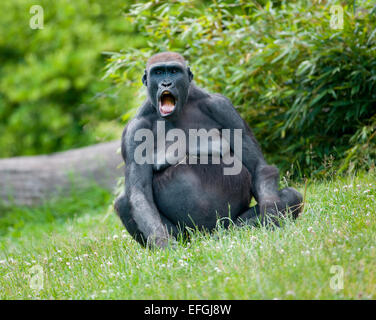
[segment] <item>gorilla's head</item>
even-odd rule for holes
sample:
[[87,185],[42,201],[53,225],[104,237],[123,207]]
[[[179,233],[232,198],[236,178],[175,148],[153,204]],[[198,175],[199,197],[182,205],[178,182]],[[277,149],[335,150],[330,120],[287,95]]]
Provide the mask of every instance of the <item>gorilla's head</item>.
[[192,73],[181,55],[173,52],[162,52],[151,57],[148,61],[142,80],[143,84],[147,87],[149,99],[156,109],[159,115],[164,118],[174,118],[181,111],[187,100],[189,87],[193,77]]

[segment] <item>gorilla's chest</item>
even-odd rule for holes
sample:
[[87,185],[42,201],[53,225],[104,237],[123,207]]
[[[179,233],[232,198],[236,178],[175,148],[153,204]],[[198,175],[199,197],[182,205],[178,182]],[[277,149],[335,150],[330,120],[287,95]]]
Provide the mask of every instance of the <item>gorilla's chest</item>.
[[230,149],[229,145],[222,135],[221,129],[214,122],[209,119],[197,119],[194,116],[192,120],[186,123],[171,123],[167,121],[157,121],[153,130],[154,135],[153,154],[153,171],[159,171],[164,170],[170,166],[174,166],[182,164],[211,164],[219,164],[221,158],[229,153]]

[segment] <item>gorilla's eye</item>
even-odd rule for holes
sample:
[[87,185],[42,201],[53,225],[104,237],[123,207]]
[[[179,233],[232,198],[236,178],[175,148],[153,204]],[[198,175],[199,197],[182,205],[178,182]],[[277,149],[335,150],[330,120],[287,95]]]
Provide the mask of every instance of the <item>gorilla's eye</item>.
[[163,73],[162,72],[161,70],[156,70],[155,73],[159,75]]
[[177,70],[176,69],[172,69],[171,72],[173,73],[177,73]]

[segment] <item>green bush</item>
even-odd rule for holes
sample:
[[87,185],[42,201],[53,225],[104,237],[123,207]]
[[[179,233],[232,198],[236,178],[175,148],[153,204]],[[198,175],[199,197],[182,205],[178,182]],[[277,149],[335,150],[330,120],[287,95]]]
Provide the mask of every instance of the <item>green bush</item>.
[[[77,147],[100,141],[117,138],[121,135],[121,115],[132,105],[133,93],[124,86],[115,92],[108,80],[102,80],[106,57],[102,51],[117,51],[126,45],[141,46],[144,40],[135,34],[132,25],[123,18],[122,13],[130,3],[122,0],[58,0],[54,1],[44,0],[36,2],[44,8],[44,28],[32,30],[29,26],[29,20],[33,16],[29,11],[34,2],[26,0],[1,1],[0,8],[0,157],[45,153]],[[121,97],[115,99],[116,92]]]
[[269,161],[275,163],[281,168],[300,175],[322,175],[330,173],[355,170],[359,168],[370,169],[375,167],[376,147],[376,9],[370,0],[356,1],[358,10],[355,15],[353,8],[343,4],[344,18],[344,29],[334,29],[330,27],[331,14],[329,9],[339,1],[261,1],[222,1],[215,1],[205,9],[190,1],[172,2],[150,1],[134,5],[127,17],[148,40],[148,47],[141,50],[133,49],[113,55],[107,66],[107,73],[122,83],[138,87],[142,86],[139,80],[147,57],[159,51],[171,50],[180,52],[189,60],[197,83],[213,92],[219,92],[230,98],[253,129]]

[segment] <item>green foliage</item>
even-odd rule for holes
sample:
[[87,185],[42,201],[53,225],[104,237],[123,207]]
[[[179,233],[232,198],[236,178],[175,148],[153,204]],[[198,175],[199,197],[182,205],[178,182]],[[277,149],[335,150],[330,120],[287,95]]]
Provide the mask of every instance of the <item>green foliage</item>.
[[330,27],[331,15],[330,8],[339,1],[222,1],[213,2],[204,9],[197,4],[189,1],[173,2],[150,1],[134,5],[127,17],[148,40],[148,47],[141,50],[131,49],[119,54],[114,54],[107,67],[107,73],[121,83],[139,87],[143,67],[148,56],[163,50],[173,50],[182,53],[190,62],[197,83],[212,92],[219,92],[230,98],[253,129],[269,160],[283,169],[302,175],[325,175],[333,171],[352,171],[359,168],[370,169],[375,167],[376,149],[376,9],[370,0],[356,1],[358,12],[354,15],[353,8],[342,4],[344,12],[344,29],[334,29]]
[[29,0],[13,0],[1,1],[0,8],[0,157],[46,153],[86,145],[94,142],[118,138],[121,133],[121,116],[132,104],[132,92],[123,87],[116,91],[119,97],[115,99],[114,90],[109,86],[110,80],[101,80],[106,57],[101,52],[118,50],[127,45],[137,46],[142,44],[143,39],[134,34],[133,27],[123,18],[122,13],[128,3],[121,0],[58,0],[54,1],[42,0],[37,2],[44,8],[44,29],[30,29],[29,21],[33,15],[29,11],[32,5],[37,4]]

